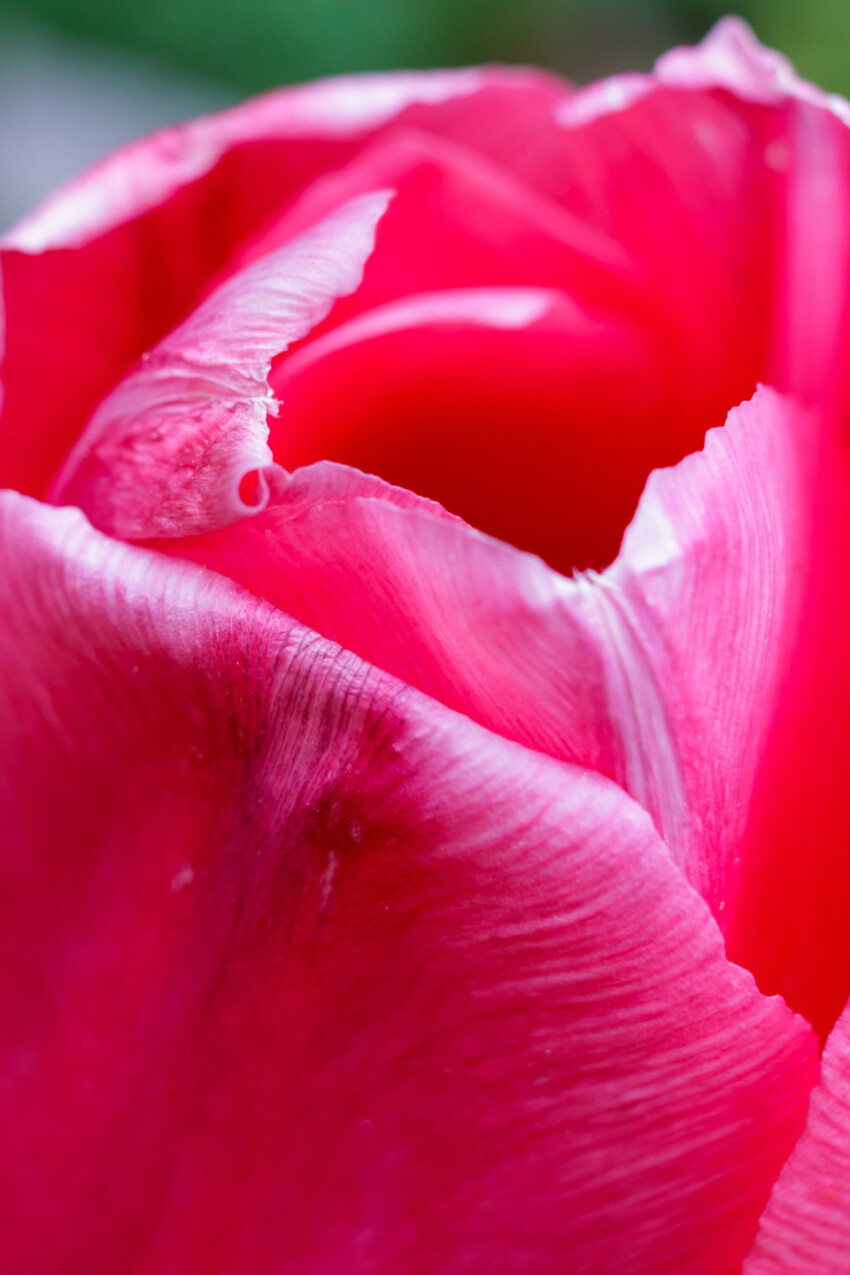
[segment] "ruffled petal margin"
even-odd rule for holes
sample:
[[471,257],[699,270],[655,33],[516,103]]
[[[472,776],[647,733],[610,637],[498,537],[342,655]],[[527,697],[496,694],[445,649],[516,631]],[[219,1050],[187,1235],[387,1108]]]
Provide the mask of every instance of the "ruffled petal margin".
[[823,1054],[820,1081],[812,1096],[805,1130],[778,1179],[760,1223],[756,1244],[744,1264],[744,1275],[799,1275],[803,1272],[821,1275],[839,1275],[850,1268],[850,1010],[845,1010],[830,1035]]
[[493,540],[408,492],[327,462],[299,469],[276,487],[264,514],[208,536],[163,542],[163,549],[214,567],[347,648],[504,735],[568,761],[594,768],[619,782],[650,811],[673,856],[727,925],[756,772],[788,669],[802,610],[806,563],[813,552],[813,510],[825,458],[817,417],[764,388],[753,401],[732,413],[726,427],[709,432],[705,450],[651,476],[617,561],[605,572],[563,577],[534,557]]
[[[53,502],[80,505],[97,528],[126,539],[192,534],[232,523],[264,507],[268,494],[264,470],[272,463],[266,415],[277,410],[267,380],[273,358],[308,333],[326,315],[337,298],[356,289],[373,244],[376,224],[387,208],[392,192],[374,191],[351,200],[319,223],[222,284],[186,321],[151,351],[102,403],[66,459],[49,492]],[[255,473],[261,485],[248,502],[240,489],[244,479]]]

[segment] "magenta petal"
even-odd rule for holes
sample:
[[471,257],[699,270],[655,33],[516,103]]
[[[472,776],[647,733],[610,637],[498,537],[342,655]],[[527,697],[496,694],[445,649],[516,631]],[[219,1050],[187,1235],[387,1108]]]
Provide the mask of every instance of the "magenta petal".
[[710,382],[713,369],[738,367],[743,396],[752,392],[745,379],[746,364],[756,368],[758,378],[810,401],[850,410],[845,354],[850,320],[844,284],[850,262],[850,104],[799,79],[785,57],[761,46],[745,22],[727,17],[697,47],[673,49],[662,56],[650,75],[615,76],[578,90],[557,109],[569,140],[561,172],[571,174],[560,195],[563,202],[617,239],[654,274],[656,291],[687,336],[682,355],[698,350],[698,367]]
[[818,417],[763,386],[752,401],[732,411],[724,428],[708,432],[704,451],[651,475],[634,520],[625,535],[620,556],[599,583],[597,604],[610,647],[607,659],[612,710],[622,735],[628,790],[654,812],[677,858],[726,928],[750,817],[753,789],[787,677],[805,604],[805,566],[811,554],[824,434]]
[[214,566],[334,640],[500,733],[557,756],[599,770],[617,780],[650,811],[676,859],[726,926],[755,781],[802,613],[801,566],[812,550],[811,521],[822,457],[816,418],[764,388],[707,437],[705,450],[651,476],[618,558],[607,571],[564,578],[535,558],[436,514],[428,503],[327,463],[297,470],[260,517],[213,536],[169,544],[169,550]]
[[213,574],[100,536],[75,512],[8,495],[3,500],[0,752],[3,760],[2,1031],[0,1194],[5,1261],[20,1274],[256,1275],[286,1267],[303,1275],[364,1271],[426,1275],[496,1269],[561,1274],[566,1269],[735,1272],[749,1246],[770,1187],[799,1133],[818,1062],[809,1028],[725,959],[716,925],[669,858],[645,814],[616,786],[493,735],[332,646]]
[[847,173],[850,162],[850,102],[800,79],[786,57],[760,45],[747,24],[736,18],[724,18],[696,49],[672,49],[658,60],[652,82],[690,90],[725,89],[747,102],[772,105],[784,116],[783,130],[765,145],[764,162],[785,176],[780,250],[777,271],[780,288],[774,325],[775,350],[768,375],[773,382],[805,399],[849,410],[845,349],[850,318],[844,284],[850,261],[850,184]]
[[618,778],[622,768],[617,726],[609,715],[604,668],[604,642],[592,613],[589,618],[581,608],[582,587],[564,579],[538,559],[481,534],[427,501],[351,469],[323,462],[297,470],[285,485],[274,480],[270,503],[263,514],[217,533],[162,544],[165,549],[219,570],[342,646],[498,732],[530,746]]
[[374,242],[375,227],[391,196],[379,191],[352,200],[325,220],[225,282],[179,328],[154,348],[102,403],[63,466],[49,493],[54,502],[79,504],[98,528],[127,539],[191,534],[226,525],[262,508],[269,493],[264,485],[259,499],[247,505],[239,486],[251,471],[263,471],[272,462],[266,417],[275,407],[267,381],[273,357],[307,334],[327,314],[336,297],[355,290]]
[[[702,85],[671,84],[659,71],[646,77],[616,77],[576,91],[558,110],[565,131],[563,163],[552,174],[553,195],[570,211],[613,238],[641,265],[658,308],[667,320],[666,346],[670,376],[680,375],[686,393],[715,399],[718,426],[731,406],[752,395],[757,380],[776,381],[771,364],[773,333],[781,277],[787,177],[768,162],[788,152],[788,121],[779,106],[753,103],[743,95]],[[683,51],[683,55],[699,61],[700,49]]]
[[[224,111],[163,130],[118,150],[49,197],[4,235],[5,248],[34,254],[57,248],[77,248],[164,203],[172,193],[208,174],[230,149],[253,142],[364,138],[394,120],[408,108],[424,105],[433,107],[473,94],[499,80],[484,70],[471,68],[433,73],[418,72],[344,76],[271,92]],[[503,76],[504,86],[519,87],[522,78],[507,71]],[[245,193],[245,198],[257,197],[256,191]]]
[[689,89],[725,89],[752,103],[778,104],[791,99],[806,101],[823,108],[850,123],[850,107],[845,100],[799,78],[789,60],[777,51],[761,45],[747,22],[737,17],[721,18],[696,48],[674,48],[661,55],[654,69],[654,78],[662,83]]
[[649,468],[674,461],[702,443],[707,422],[697,415],[685,425],[669,398],[665,370],[647,337],[628,322],[581,308],[569,295],[554,289],[504,288],[446,289],[401,298],[335,326],[276,363],[269,381],[283,406],[268,438],[276,460],[290,470],[329,458],[435,500],[476,528],[540,555],[558,570],[607,565],[616,555],[623,531],[635,510]]
[[811,102],[850,120],[850,111],[846,102],[798,78],[791,63],[782,54],[761,45],[746,22],[736,16],[721,19],[697,46],[672,48],[660,56],[650,74],[633,73],[608,77],[575,92],[558,110],[563,123],[578,125],[628,107],[660,85],[694,91],[723,89],[748,103],[778,105],[790,98]]
[[2,370],[4,399],[0,428],[0,484],[41,496],[97,404],[139,358],[188,316],[238,249],[316,177],[346,163],[376,134],[410,127],[451,138],[531,175],[552,170],[560,138],[553,112],[569,90],[557,78],[529,70],[485,69],[345,77],[273,93],[207,118],[164,130],[116,153],[48,200],[1,239],[6,340]]
[[760,1223],[757,1241],[744,1266],[744,1275],[769,1275],[778,1271],[793,1275],[804,1272],[838,1275],[850,1268],[850,1010],[845,1010],[829,1037],[823,1054],[820,1082],[812,1095],[805,1130],[778,1179]]

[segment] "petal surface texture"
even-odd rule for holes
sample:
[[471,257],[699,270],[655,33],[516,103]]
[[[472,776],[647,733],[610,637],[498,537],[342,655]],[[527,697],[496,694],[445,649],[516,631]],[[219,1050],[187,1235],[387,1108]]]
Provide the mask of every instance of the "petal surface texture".
[[[640,802],[725,931],[730,955],[810,1019],[824,1041],[850,991],[846,783],[850,686],[845,655],[850,615],[840,584],[850,567],[845,430],[850,143],[844,106],[804,85],[736,21],[722,23],[700,47],[667,54],[652,74],[571,93],[552,80],[500,72],[353,83],[353,98],[325,86],[268,99],[193,127],[185,152],[150,142],[139,170],[150,190],[81,223],[77,195],[114,189],[107,165],[9,238],[9,386],[2,457],[43,455],[39,419],[62,421],[66,446],[89,423],[55,494],[80,503],[97,526],[211,565],[369,661],[516,741],[608,775]],[[45,399],[31,393],[33,368],[16,345],[31,329],[14,308],[24,299],[77,295],[62,272],[70,259],[93,269],[114,234],[126,261],[154,263],[163,307],[129,307],[146,320],[122,349],[135,370],[110,357],[104,403],[69,374],[44,376]],[[315,233],[388,186],[397,191],[373,237],[298,324],[257,331],[257,307],[227,308]],[[198,326],[215,334],[215,373],[201,376],[211,420],[181,362]],[[151,244],[176,243],[206,224],[209,253],[183,278]],[[259,164],[291,156],[275,201],[253,203]],[[446,516],[431,501],[487,534],[543,556],[549,567]],[[272,458],[293,474],[270,473],[262,415],[270,408]],[[616,557],[650,471],[682,461],[678,469],[652,479]],[[768,376],[783,394],[749,397],[758,378]],[[240,191],[230,218],[221,212],[222,189]],[[99,309],[86,339],[114,326]],[[746,400],[722,435],[705,432]]]
[[457,72],[347,77],[274,92],[220,114],[165,130],[117,153],[58,193],[6,235],[0,244],[6,323],[6,346],[2,370],[4,405],[0,426],[0,484],[41,496],[98,403],[142,356],[189,316],[234,255],[315,178],[351,160],[369,140],[392,130],[409,128],[450,137],[509,166],[520,160],[535,173],[552,165],[560,133],[553,111],[569,90],[557,79],[534,71],[483,69]]
[[3,495],[2,660],[3,943],[2,1228],[6,1261],[21,1275],[165,1275],[359,1272],[622,1270],[719,1273],[739,1270],[772,1183],[801,1131],[818,1061],[810,1028],[725,959],[716,923],[670,859],[645,813],[611,782],[500,738],[333,646],[216,575],[101,536],[78,513]]
[[129,539],[201,531],[235,522],[251,511],[239,492],[242,481],[249,473],[263,470],[273,459],[267,444],[267,413],[275,407],[266,379],[274,356],[305,335],[327,314],[337,296],[355,290],[373,243],[376,223],[386,210],[389,192],[374,192],[350,201],[317,225],[221,285],[178,329],[158,345],[101,405],[64,464],[50,493],[54,501],[81,505],[99,529]]
[[744,1265],[744,1275],[799,1275],[803,1272],[838,1275],[850,1268],[850,1011],[845,1010],[829,1037],[823,1055],[820,1083],[812,1095],[805,1132],[782,1170],[760,1224],[756,1245]]
[[766,388],[707,438],[705,450],[651,477],[618,558],[608,571],[564,578],[542,562],[480,533],[415,496],[341,466],[321,463],[298,470],[277,487],[265,512],[221,533],[169,542],[164,547],[222,571],[333,640],[502,734],[569,761],[592,767],[618,781],[651,812],[672,853],[725,924],[758,763],[776,708],[801,608],[800,564],[812,550],[811,511],[818,436],[816,418]]
[[[738,299],[753,293],[745,273],[757,260],[750,251],[733,270],[734,254],[720,264],[712,234],[764,200],[756,233],[771,262],[767,344],[760,355],[763,379],[814,407],[822,418],[800,467],[809,477],[800,496],[812,519],[791,576],[797,597],[796,620],[780,638],[784,664],[774,716],[758,766],[746,830],[725,919],[730,956],[754,971],[763,990],[780,992],[815,1024],[823,1042],[847,1001],[850,988],[847,755],[850,748],[850,681],[846,656],[850,619],[844,584],[850,570],[847,434],[850,423],[850,386],[847,360],[850,259],[850,106],[800,81],[784,58],[760,47],[744,23],[725,19],[699,47],[667,53],[650,76],[615,78],[578,92],[558,110],[569,134],[575,135],[573,154],[597,180],[581,182],[562,199],[575,212],[584,201],[587,219],[658,270],[681,283],[683,316],[694,303],[700,311],[713,286],[699,272],[716,269],[719,289],[730,285]],[[675,209],[686,201],[698,210],[692,225],[698,238],[666,233],[653,208]],[[708,177],[707,164],[715,170],[711,191],[736,190],[739,198],[711,205],[692,182]],[[740,249],[748,242],[743,220],[728,240]],[[741,171],[753,179],[753,201],[742,200]],[[735,127],[745,160],[735,176]],[[702,138],[706,159],[698,163],[692,140]],[[626,159],[617,167],[606,159],[618,146]],[[723,104],[736,101],[735,113],[722,124]],[[674,197],[660,182],[665,176],[677,184]]]

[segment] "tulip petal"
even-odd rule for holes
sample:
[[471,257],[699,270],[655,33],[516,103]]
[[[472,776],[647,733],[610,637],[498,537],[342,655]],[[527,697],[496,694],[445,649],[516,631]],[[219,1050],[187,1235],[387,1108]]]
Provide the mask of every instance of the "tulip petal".
[[564,163],[553,177],[552,193],[568,208],[611,235],[654,275],[655,285],[687,335],[684,350],[697,348],[704,376],[723,365],[756,366],[758,378],[804,399],[850,410],[850,391],[844,357],[850,320],[844,285],[850,253],[850,103],[799,79],[784,56],[760,45],[745,21],[725,17],[697,47],[672,49],[661,57],[650,75],[614,76],[577,91],[557,109],[568,140]]
[[618,787],[493,735],[318,638],[220,577],[99,535],[78,512],[3,495],[2,649],[3,979],[1,1207],[5,1260],[21,1275],[110,1271],[251,1275],[266,1271],[426,1273],[497,1269],[560,1274],[567,1268],[731,1273],[739,1268],[772,1183],[799,1133],[818,1062],[809,1028],[725,959],[716,925],[667,855],[647,816]]
[[[780,993],[813,1023],[824,1041],[850,993],[850,946],[848,942],[847,767],[850,688],[846,655],[850,616],[842,584],[850,570],[850,498],[846,486],[850,385],[846,353],[850,331],[850,105],[799,81],[783,58],[761,48],[742,22],[729,19],[698,48],[667,53],[651,77],[629,82],[617,103],[616,82],[593,90],[596,106],[579,93],[559,111],[573,140],[573,175],[585,161],[585,179],[564,195],[565,204],[613,236],[647,266],[655,261],[662,294],[668,275],[681,290],[682,327],[703,357],[697,326],[701,315],[726,333],[725,312],[752,329],[767,320],[747,308],[753,296],[774,297],[762,378],[816,408],[823,420],[801,465],[810,474],[802,500],[811,511],[810,527],[800,542],[793,587],[797,617],[780,641],[785,672],[749,803],[747,831],[726,908],[729,956],[753,970],[763,990]],[[727,310],[706,308],[712,285],[704,271],[729,290]],[[768,289],[745,272],[766,251]]]
[[[273,91],[226,110],[162,130],[118,150],[49,197],[4,235],[4,244],[16,250],[37,254],[53,248],[81,247],[100,235],[164,203],[172,193],[204,176],[234,147],[257,141],[293,141],[368,137],[401,117],[405,125],[459,134],[468,143],[476,141],[508,163],[515,157],[507,145],[512,141],[517,153],[528,144],[543,115],[567,96],[567,86],[553,76],[529,69],[472,67],[453,70],[340,76]],[[514,118],[514,137],[501,130],[493,137],[493,114]],[[486,97],[483,103],[467,102],[474,94]],[[248,190],[248,199],[260,193]]]
[[[847,999],[850,982],[844,801],[847,603],[835,583],[849,572],[850,522],[843,447],[828,419],[764,389],[707,438],[706,450],[651,478],[618,558],[606,572],[564,579],[538,561],[374,480],[321,464],[297,470],[258,519],[210,536],[163,543],[164,548],[222,571],[335,641],[503,735],[615,778],[650,812],[678,864],[711,905],[736,961],[753,971],[764,991],[780,992],[826,1036]],[[641,387],[651,420],[653,368],[617,329],[594,326],[574,308],[568,341],[540,365],[501,342],[537,341],[541,319],[510,331],[478,324],[491,345],[476,365],[470,330],[452,329],[408,332],[409,348],[356,338],[358,319],[296,352],[289,382],[284,359],[274,377],[285,406],[275,432],[275,453],[287,466],[312,460],[311,447],[390,474],[518,542],[531,529],[550,562],[566,567],[611,545],[614,480],[634,479],[622,447],[558,484],[575,453],[577,432],[569,428],[560,466],[533,468],[533,457],[552,455],[551,442],[533,443],[549,401],[592,407],[596,338],[608,375],[600,392],[619,431],[616,394]],[[453,504],[451,474],[470,438],[469,453],[487,476],[476,508]],[[511,427],[486,433],[499,414],[488,409],[487,379],[523,439],[524,477],[497,461],[500,438],[511,449]],[[462,420],[432,396],[443,364],[452,369]],[[371,366],[383,371],[370,382],[390,392],[397,374],[412,393],[381,408],[362,373]],[[524,422],[520,396],[505,395],[504,369],[515,369],[534,427]],[[606,439],[605,416],[590,412],[592,440]],[[548,367],[567,377],[559,394],[540,372]],[[409,431],[422,407],[421,446]],[[649,431],[634,430],[641,447],[656,446]],[[538,511],[523,482],[545,494]],[[599,492],[593,477],[612,477],[611,490]],[[338,360],[357,355],[353,378]],[[374,311],[370,324],[388,323],[386,312]],[[570,494],[559,527],[559,496]],[[467,380],[459,380],[454,358],[466,366]],[[427,379],[410,377],[418,359]],[[375,344],[377,364],[362,357]],[[447,423],[445,442],[433,422]],[[485,407],[477,424],[476,394]]]
[[378,188],[391,188],[397,192],[393,218],[384,224],[380,257],[377,252],[371,275],[345,310],[345,316],[419,289],[478,284],[516,283],[568,287],[588,293],[596,305],[622,301],[640,285],[640,269],[618,243],[563,209],[504,167],[453,140],[406,128],[375,140],[346,165],[317,179],[233,259],[235,264],[249,263],[285,242],[353,197]]
[[778,105],[792,98],[812,102],[850,122],[850,110],[846,101],[800,79],[788,59],[778,52],[762,46],[747,23],[739,17],[723,17],[697,46],[674,48],[660,55],[651,74],[633,73],[608,77],[576,91],[558,110],[563,122],[578,125],[627,108],[661,85],[690,90],[725,90],[744,101],[759,104]]
[[635,511],[647,471],[655,465],[676,462],[692,447],[700,447],[708,421],[697,413],[685,429],[670,395],[665,370],[651,342],[632,323],[578,306],[569,295],[556,289],[506,288],[446,289],[399,299],[332,327],[277,363],[269,380],[284,408],[271,425],[269,440],[276,460],[289,471],[329,457],[437,501],[478,529],[542,556],[550,565],[568,573],[575,567],[606,566],[616,555],[623,531]]
[[265,469],[273,461],[267,442],[267,414],[276,408],[266,381],[273,357],[304,336],[327,314],[335,298],[356,288],[373,245],[375,226],[389,203],[390,193],[380,190],[351,201],[328,218],[226,282],[173,333],[159,344],[101,405],[64,464],[49,494],[55,503],[78,503],[98,528],[127,539],[195,533],[231,523],[264,507],[268,489],[248,505],[239,490],[245,475]]
[[[771,364],[774,315],[782,269],[782,242],[787,176],[768,163],[772,150],[786,145],[787,122],[779,107],[756,106],[738,94],[713,92],[698,83],[692,87],[674,86],[655,74],[644,77],[616,77],[579,90],[558,109],[565,133],[562,165],[551,175],[551,193],[565,208],[613,238],[643,266],[652,293],[667,319],[668,366],[701,393],[712,393],[713,382],[721,377],[726,395],[716,425],[729,408],[751,395],[757,380],[776,380]],[[698,58],[700,49],[685,52]]]
[[388,74],[384,76],[356,75],[316,81],[293,89],[278,90],[218,113],[162,130],[118,150],[55,193],[17,223],[3,238],[9,249],[39,254],[50,249],[83,247],[93,239],[165,202],[174,192],[208,174],[231,148],[258,140],[357,137],[371,134],[412,106],[423,103],[436,104],[480,91],[487,81],[486,72],[473,68],[445,72]]
[[820,439],[816,418],[765,389],[707,438],[705,450],[651,477],[617,559],[607,571],[564,578],[533,557],[434,512],[431,506],[337,466],[319,464],[295,471],[260,517],[212,536],[169,542],[168,550],[215,567],[342,645],[500,733],[566,760],[593,767],[618,781],[650,811],[674,856],[726,926],[755,777],[793,647],[802,609],[801,566],[810,554]]
[[581,606],[583,585],[562,578],[539,559],[480,533],[424,499],[343,466],[322,462],[296,471],[288,482],[271,481],[271,500],[263,513],[236,526],[201,537],[159,542],[164,550],[217,569],[346,648],[507,737],[619,779],[624,767],[619,735],[609,713],[603,660],[604,638]]
[[[614,234],[594,222],[579,201],[574,211],[518,179],[518,176],[446,140],[408,132],[378,139],[347,164],[313,183],[258,239],[249,243],[241,260],[247,264],[326,214],[342,201],[371,188],[392,187],[398,193],[378,233],[361,287],[337,305],[324,326],[328,328],[412,292],[500,285],[555,287],[569,291],[579,305],[623,317],[655,344],[658,359],[664,359],[669,396],[679,403],[681,415],[705,421],[704,428],[722,424],[729,406],[750,396],[766,364],[774,263],[770,257],[771,227],[778,212],[759,188],[757,198],[735,188],[724,167],[732,168],[736,182],[751,161],[749,136],[741,138],[741,126],[731,109],[726,111],[734,131],[731,161],[724,156],[723,181],[712,202],[715,204],[697,217],[697,228],[682,230],[693,212],[676,205],[664,234],[655,234],[652,245],[615,223]],[[570,173],[579,196],[587,179],[586,147],[570,150],[570,137],[564,131],[563,154],[556,169]],[[661,217],[655,206],[670,207],[669,178],[650,196],[628,190],[632,210],[651,202],[653,225]],[[715,171],[699,170],[699,190],[714,191],[718,185]],[[674,258],[673,268],[665,272],[663,253]]]
[[793,584],[799,618],[782,640],[784,669],[780,676],[780,696],[757,776],[727,935],[729,956],[753,971],[764,991],[779,992],[814,1025],[824,1042],[850,995],[850,927],[848,923],[850,864],[847,853],[848,803],[847,773],[850,676],[847,653],[850,630],[850,598],[843,583],[850,577],[850,485],[848,481],[846,436],[835,426],[821,430],[799,462],[812,473],[806,504],[810,529],[797,557]]
[[190,314],[237,249],[316,177],[346,162],[378,132],[407,127],[452,137],[487,154],[498,163],[548,170],[559,135],[552,112],[568,90],[560,80],[532,70],[486,69],[346,77],[272,93],[228,111],[159,132],[117,153],[53,196],[0,241],[7,331],[3,368],[4,405],[0,425],[0,483],[41,496],[98,403],[139,358]]
[[838,1275],[850,1267],[850,1011],[845,1010],[831,1033],[824,1049],[820,1081],[812,1095],[805,1130],[778,1179],[760,1223],[757,1241],[744,1266],[744,1275],[769,1275],[778,1271],[794,1275],[804,1272],[821,1272],[825,1275]]

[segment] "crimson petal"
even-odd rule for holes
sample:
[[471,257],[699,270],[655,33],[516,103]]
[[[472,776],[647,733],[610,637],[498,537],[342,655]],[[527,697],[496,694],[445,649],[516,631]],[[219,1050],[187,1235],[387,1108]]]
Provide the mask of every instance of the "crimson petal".
[[3,375],[4,402],[0,426],[0,484],[41,496],[97,404],[139,358],[188,316],[237,249],[316,177],[350,160],[371,138],[400,126],[447,136],[490,155],[495,162],[543,172],[551,168],[560,139],[553,112],[569,90],[559,79],[531,70],[484,68],[454,71],[343,77],[275,92],[210,117],[163,130],[116,153],[47,200],[0,240],[6,329]]
[[616,562],[606,571],[565,579],[533,557],[493,540],[410,494],[327,462],[300,470],[276,488],[265,514],[217,534],[163,545],[223,572],[350,649],[503,734],[562,758],[593,767],[618,780],[652,813],[674,856],[727,925],[757,766],[777,708],[803,607],[801,567],[813,550],[813,509],[824,465],[818,418],[766,389],[708,436],[705,451],[651,477]]
[[613,784],[496,737],[320,639],[218,576],[100,536],[77,512],[3,496],[2,648],[3,944],[2,1227],[7,1264],[24,1275],[110,1271],[250,1274],[286,1267],[294,1271],[459,1272],[491,1266],[553,1273],[582,1268],[731,1273],[739,1268],[772,1182],[799,1132],[818,1060],[809,1028],[725,959],[716,925],[667,855],[644,812]]

